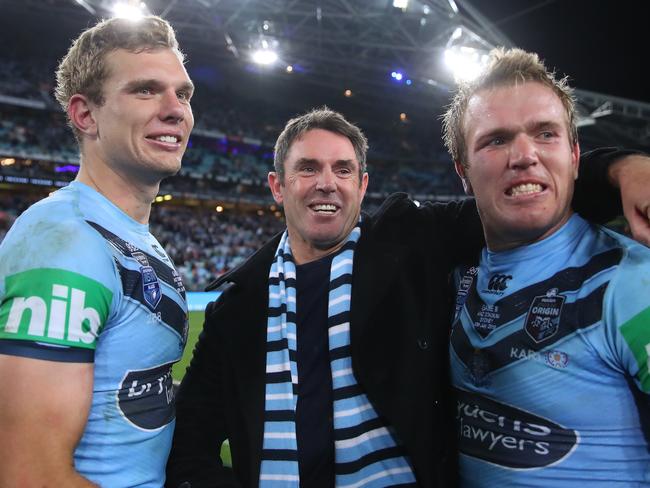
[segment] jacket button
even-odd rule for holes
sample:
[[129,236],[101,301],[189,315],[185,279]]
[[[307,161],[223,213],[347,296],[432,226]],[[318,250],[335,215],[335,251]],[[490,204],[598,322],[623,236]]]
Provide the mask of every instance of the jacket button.
[[427,340],[423,338],[419,338],[418,341],[418,345],[420,349],[424,350],[428,349],[429,345],[428,341]]

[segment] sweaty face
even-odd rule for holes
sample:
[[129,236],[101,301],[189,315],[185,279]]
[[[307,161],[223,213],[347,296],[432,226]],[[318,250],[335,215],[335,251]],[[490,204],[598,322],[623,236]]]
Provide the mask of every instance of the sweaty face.
[[314,129],[307,132],[299,139],[295,140],[291,146],[284,164],[285,173],[283,183],[275,173],[269,173],[269,182],[275,201],[283,205],[293,254],[298,263],[308,262],[328,254],[339,248],[358,221],[361,203],[365,194],[368,180],[367,172],[359,179],[359,164],[352,144],[347,137],[321,129]]
[[570,140],[567,114],[558,96],[549,88],[535,82],[527,82],[516,86],[508,86],[479,91],[470,99],[465,116],[464,125],[467,149],[467,167],[463,168],[457,163],[459,173],[465,172],[476,199],[483,224],[488,246],[491,250],[503,250],[543,239],[554,232],[566,222],[571,214],[570,204],[579,161],[579,147]]
[[104,102],[101,106],[93,106],[93,116],[97,125],[97,134],[93,144],[93,157],[128,177],[155,182],[178,171],[194,122],[190,103],[193,87],[185,69],[176,54],[171,49],[158,49],[134,53],[121,49],[108,53],[106,60],[109,74],[102,87]]

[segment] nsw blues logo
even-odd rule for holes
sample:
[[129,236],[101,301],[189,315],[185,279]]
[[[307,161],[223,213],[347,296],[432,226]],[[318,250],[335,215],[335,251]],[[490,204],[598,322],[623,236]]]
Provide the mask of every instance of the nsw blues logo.
[[555,287],[547,292],[545,296],[538,296],[534,298],[527,315],[524,328],[533,341],[539,343],[555,335],[559,328],[561,314],[563,305],[566,299],[563,295],[558,295],[558,290]]
[[160,302],[162,297],[162,294],[159,281],[154,269],[150,266],[141,266],[140,271],[142,278],[143,296],[146,303],[153,312]]

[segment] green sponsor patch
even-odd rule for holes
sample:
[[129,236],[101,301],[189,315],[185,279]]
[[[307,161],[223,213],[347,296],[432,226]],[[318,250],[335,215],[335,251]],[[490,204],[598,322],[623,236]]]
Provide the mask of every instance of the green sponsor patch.
[[650,393],[650,363],[649,359],[650,351],[650,306],[620,327],[620,330],[630,348],[633,353],[639,367],[639,371],[637,377],[644,391]]
[[94,349],[97,338],[107,319],[113,294],[110,290],[100,283],[79,274],[59,269],[39,268],[5,277],[5,294],[0,305],[0,338],[35,341],[81,348]]

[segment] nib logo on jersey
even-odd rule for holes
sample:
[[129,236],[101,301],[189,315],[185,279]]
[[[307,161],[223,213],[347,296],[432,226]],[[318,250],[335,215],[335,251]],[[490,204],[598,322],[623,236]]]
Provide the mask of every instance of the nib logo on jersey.
[[501,466],[513,469],[529,469],[545,467],[562,460],[571,453],[577,444],[578,436],[576,431],[568,429],[550,420],[516,408],[472,393],[464,390],[456,389],[457,400],[456,417],[459,439],[459,448],[463,454]]
[[0,338],[30,340],[60,345],[93,349],[99,333],[108,315],[113,293],[97,281],[75,273],[58,269],[34,269],[6,277],[6,292],[0,307]]

